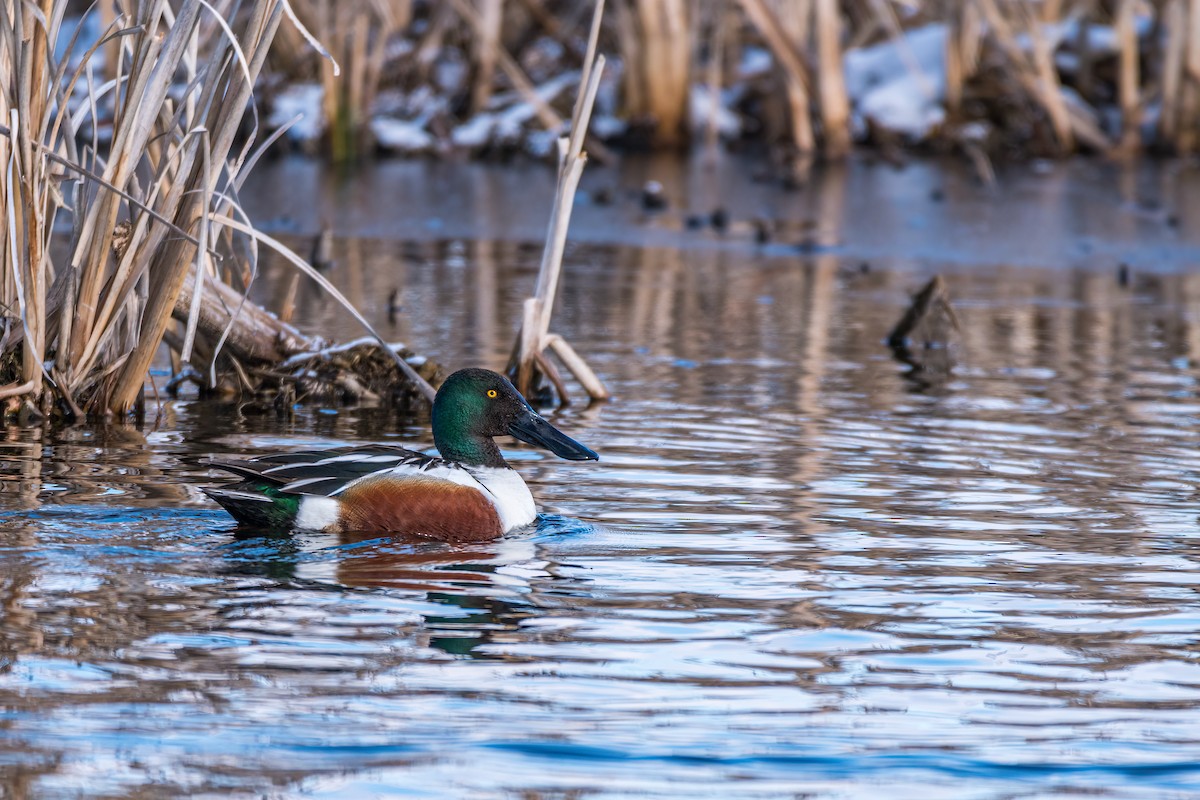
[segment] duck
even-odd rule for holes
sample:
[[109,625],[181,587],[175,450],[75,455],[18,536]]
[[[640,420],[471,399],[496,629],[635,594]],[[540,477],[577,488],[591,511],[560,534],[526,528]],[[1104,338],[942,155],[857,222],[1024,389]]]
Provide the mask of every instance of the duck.
[[432,406],[431,427],[439,457],[384,444],[284,452],[242,460],[209,459],[204,464],[238,475],[239,481],[202,490],[243,525],[261,528],[333,532],[366,531],[411,535],[436,540],[466,542],[491,540],[535,522],[537,511],[533,496],[520,474],[505,459],[493,438],[509,435],[571,461],[598,461],[597,453],[558,430],[534,410],[506,377],[489,370],[469,367],[452,373],[438,389]]

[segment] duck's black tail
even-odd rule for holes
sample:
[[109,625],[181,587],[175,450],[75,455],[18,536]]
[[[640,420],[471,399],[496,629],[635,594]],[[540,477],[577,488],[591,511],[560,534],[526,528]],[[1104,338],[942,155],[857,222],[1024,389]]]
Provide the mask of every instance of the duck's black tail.
[[256,474],[252,467],[236,462],[208,461],[204,464],[239,474],[244,480],[222,486],[202,489],[204,493],[219,504],[241,524],[253,527],[278,529],[292,527],[299,512],[300,496],[280,491],[281,484]]

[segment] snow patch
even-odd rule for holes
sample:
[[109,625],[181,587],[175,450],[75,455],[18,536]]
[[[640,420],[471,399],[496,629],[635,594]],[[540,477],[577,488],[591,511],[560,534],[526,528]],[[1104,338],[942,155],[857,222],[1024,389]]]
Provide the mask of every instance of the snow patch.
[[729,108],[729,93],[719,92],[719,104],[714,107],[713,94],[709,86],[697,84],[691,87],[689,107],[690,123],[694,131],[701,132],[707,130],[711,120],[715,117],[716,129],[721,137],[727,139],[736,139],[741,133],[741,121],[739,116]]
[[299,113],[302,118],[290,128],[287,134],[294,141],[310,141],[318,139],[324,130],[324,116],[322,112],[324,89],[320,84],[303,83],[289,86],[274,97],[271,114],[268,119],[268,126],[273,128],[283,126]]
[[943,122],[945,115],[943,104],[946,82],[944,58],[948,29],[945,24],[932,24],[905,32],[903,36],[867,47],[850,49],[845,55],[844,63],[847,91],[858,114],[879,126],[920,140]]
[[424,120],[407,121],[383,117],[375,117],[370,122],[370,127],[375,140],[380,146],[397,152],[411,154],[425,152],[433,148],[435,138],[424,129]]

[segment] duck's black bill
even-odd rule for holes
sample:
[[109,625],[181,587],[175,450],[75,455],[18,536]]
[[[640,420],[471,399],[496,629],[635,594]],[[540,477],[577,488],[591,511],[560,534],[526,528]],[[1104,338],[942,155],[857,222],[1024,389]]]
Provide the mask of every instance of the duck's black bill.
[[567,460],[599,460],[598,454],[559,431],[547,421],[530,411],[509,425],[509,433],[521,441],[548,449],[556,455]]

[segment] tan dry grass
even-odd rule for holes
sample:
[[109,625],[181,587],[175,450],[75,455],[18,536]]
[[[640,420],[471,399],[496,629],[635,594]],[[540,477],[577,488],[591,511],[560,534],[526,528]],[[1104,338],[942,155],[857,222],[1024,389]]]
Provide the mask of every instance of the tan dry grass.
[[[258,154],[250,152],[257,136],[241,136],[255,82],[277,29],[289,11],[286,0],[259,0],[237,4],[229,0],[148,0],[126,14],[119,5],[99,40],[66,49],[79,55],[69,62],[56,62],[68,0],[44,0],[39,4],[0,0],[0,161],[5,189],[0,198],[0,294],[4,327],[0,340],[0,368],[9,381],[0,394],[35,414],[52,412],[56,400],[67,415],[127,413],[139,403],[147,372],[174,317],[185,325],[170,334],[184,366],[199,356],[212,360],[227,338],[233,353],[276,357],[317,344],[247,304],[239,291],[220,282],[221,272],[251,279],[253,263],[238,269],[219,268],[233,232],[261,241],[237,205],[237,190]],[[66,258],[50,244],[60,217],[71,221]],[[115,58],[99,69],[97,53]]]

